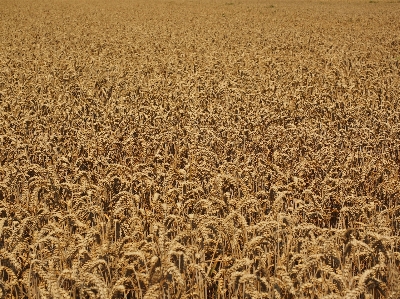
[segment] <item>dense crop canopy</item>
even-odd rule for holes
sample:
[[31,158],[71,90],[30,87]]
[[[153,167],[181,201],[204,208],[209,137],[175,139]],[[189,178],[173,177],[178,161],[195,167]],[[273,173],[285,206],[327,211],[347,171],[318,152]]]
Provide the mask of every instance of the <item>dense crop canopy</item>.
[[356,1],[163,1],[47,0],[43,1],[3,0],[0,11],[0,298],[220,298],[400,298],[400,3]]

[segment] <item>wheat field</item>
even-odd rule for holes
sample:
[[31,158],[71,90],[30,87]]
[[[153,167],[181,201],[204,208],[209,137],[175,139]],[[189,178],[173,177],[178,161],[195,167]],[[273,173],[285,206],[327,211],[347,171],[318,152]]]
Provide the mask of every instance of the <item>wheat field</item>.
[[0,298],[149,299],[195,298],[202,299],[258,298],[289,299],[301,298],[400,299],[400,1],[316,0],[231,0],[195,1],[81,0],[1,0],[0,12]]

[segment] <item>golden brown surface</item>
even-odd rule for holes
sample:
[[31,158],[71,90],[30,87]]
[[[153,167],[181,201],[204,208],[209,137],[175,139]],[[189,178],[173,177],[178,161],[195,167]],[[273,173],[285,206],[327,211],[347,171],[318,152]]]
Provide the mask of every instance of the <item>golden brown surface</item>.
[[400,66],[400,3],[377,1],[138,1],[16,1],[4,0],[0,9],[0,298],[353,298],[400,298]]

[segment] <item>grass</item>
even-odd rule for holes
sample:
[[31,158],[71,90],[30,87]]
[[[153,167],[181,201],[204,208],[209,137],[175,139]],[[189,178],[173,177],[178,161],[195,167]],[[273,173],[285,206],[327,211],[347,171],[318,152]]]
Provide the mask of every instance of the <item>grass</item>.
[[197,298],[201,299],[256,298],[400,298],[400,141],[400,86],[398,41],[399,17],[393,5],[361,5],[356,1],[330,1],[329,5],[317,5],[313,2],[281,1],[278,10],[271,11],[268,2],[252,1],[226,8],[226,0],[169,3],[159,0],[139,1],[71,0],[55,6],[52,0],[35,1],[16,0],[2,2],[0,43],[0,298],[36,299],[45,298],[117,299],[128,298]]

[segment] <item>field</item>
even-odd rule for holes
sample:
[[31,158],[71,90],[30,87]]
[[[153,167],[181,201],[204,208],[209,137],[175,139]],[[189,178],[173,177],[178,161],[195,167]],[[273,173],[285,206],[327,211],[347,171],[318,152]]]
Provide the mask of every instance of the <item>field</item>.
[[205,299],[256,298],[293,299],[297,298],[400,299],[400,2],[341,0],[305,1],[235,0],[193,1],[81,0],[1,0],[0,13],[0,298],[148,299],[193,298]]

